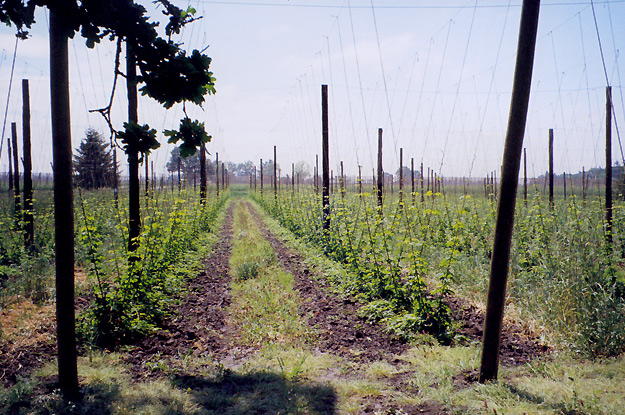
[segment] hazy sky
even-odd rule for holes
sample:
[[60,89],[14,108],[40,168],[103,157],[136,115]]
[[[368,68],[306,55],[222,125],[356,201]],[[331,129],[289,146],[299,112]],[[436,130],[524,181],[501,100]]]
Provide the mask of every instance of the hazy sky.
[[[238,162],[273,158],[273,145],[278,146],[278,162],[286,175],[292,163],[303,160],[312,165],[321,147],[321,84],[329,84],[331,167],[336,171],[342,159],[348,173],[354,174],[360,164],[364,174],[370,174],[376,156],[377,128],[384,128],[384,170],[393,172],[398,168],[399,148],[404,148],[404,164],[409,166],[410,158],[445,175],[480,177],[500,167],[509,107],[521,7],[521,1],[357,0],[295,0],[227,1],[191,0],[174,2],[181,7],[193,6],[203,18],[186,28],[181,39],[187,49],[208,47],[218,92],[201,108],[187,107],[189,114],[204,121],[214,141],[208,146],[211,153],[219,152],[220,160]],[[605,103],[606,73],[613,90],[617,126],[625,126],[620,53],[625,45],[625,0],[595,1],[571,0],[543,0],[541,9],[530,106],[525,140],[530,175],[540,175],[547,169],[547,129],[554,128],[557,173],[604,165]],[[33,162],[35,171],[51,172],[51,156],[47,15],[41,9],[31,38],[18,44],[4,137],[10,137],[10,122],[17,121],[21,141],[21,79],[30,78],[33,117]],[[69,45],[73,143],[77,147],[88,126],[109,134],[101,116],[87,110],[106,106],[112,85],[114,46],[106,41],[89,51],[79,36]],[[161,148],[152,155],[158,173],[163,172],[171,149],[161,131],[177,127],[183,111],[179,105],[167,111],[143,96],[140,100],[140,121],[160,131]],[[4,118],[15,40],[13,28],[0,27],[0,112]],[[125,85],[119,82],[113,122],[120,129],[126,117]],[[622,159],[617,135],[614,128],[614,160]],[[7,169],[6,143],[2,150],[0,169]],[[160,12],[152,10],[152,15],[160,19]],[[150,8],[152,1],[139,1]]]

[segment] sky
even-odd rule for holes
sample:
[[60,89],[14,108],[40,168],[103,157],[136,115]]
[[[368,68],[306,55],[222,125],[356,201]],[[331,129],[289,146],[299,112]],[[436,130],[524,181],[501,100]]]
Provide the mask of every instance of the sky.
[[[187,105],[189,115],[204,122],[212,140],[208,147],[212,157],[237,163],[273,159],[273,146],[277,146],[277,160],[285,176],[293,163],[303,161],[312,166],[321,151],[321,84],[329,85],[330,166],[337,173],[342,160],[347,174],[356,174],[360,165],[364,174],[371,174],[376,159],[378,127],[383,129],[385,171],[394,172],[399,168],[399,151],[403,148],[404,166],[413,161],[444,176],[480,178],[500,168],[509,109],[521,7],[521,0],[249,0],[245,1],[173,0],[181,8],[192,6],[202,18],[188,26],[177,40],[188,50],[206,48],[216,80],[217,95],[207,97],[203,107]],[[573,172],[605,165],[605,86],[611,84],[614,103],[613,160],[623,161],[619,132],[625,124],[621,72],[625,71],[620,53],[625,47],[625,0],[594,1],[568,0],[542,0],[529,109],[524,145],[527,150],[529,176],[539,176],[547,170],[548,129],[554,129],[555,172]],[[48,16],[42,8],[28,40],[18,42],[10,91],[15,41],[14,28],[0,26],[0,105],[5,139],[10,136],[10,122],[17,122],[21,141],[21,79],[29,79],[32,111],[33,165],[36,172],[51,172],[52,161],[49,87]],[[78,35],[69,45],[72,133],[72,144],[77,148],[86,128],[95,128],[108,137],[108,129],[100,114],[88,112],[107,105],[113,81],[114,45],[106,40],[90,50]],[[158,130],[162,147],[151,155],[156,174],[164,173],[171,149],[161,131],[176,128],[183,116],[181,104],[167,111],[147,97],[139,98],[139,120]],[[113,125],[120,129],[126,118],[125,84],[119,81],[113,111]],[[9,169],[5,142],[0,155],[0,171]],[[150,1],[142,1],[154,19],[162,18]],[[119,154],[121,165],[125,168],[124,155]]]

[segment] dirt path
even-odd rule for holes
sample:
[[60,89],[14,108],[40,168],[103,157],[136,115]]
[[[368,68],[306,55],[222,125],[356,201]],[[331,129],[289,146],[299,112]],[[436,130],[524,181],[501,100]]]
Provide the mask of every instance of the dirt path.
[[[251,204],[247,203],[249,209],[263,230],[263,234],[270,242],[278,256],[280,263],[296,277],[296,287],[306,300],[303,313],[312,316],[308,322],[323,329],[322,342],[323,349],[344,356],[358,356],[357,360],[368,361],[383,360],[393,360],[392,356],[406,351],[410,346],[397,341],[385,333],[380,326],[372,325],[356,315],[360,305],[348,299],[341,299],[335,295],[330,294],[320,286],[317,279],[312,278],[303,258],[291,251],[267,229],[261,217]],[[500,356],[501,363],[507,365],[522,365],[535,358],[549,353],[549,348],[540,342],[539,336],[517,323],[507,321],[504,326],[502,333]],[[447,300],[452,312],[452,317],[458,324],[458,334],[473,342],[481,342],[483,333],[484,313],[464,299],[450,296]],[[476,374],[470,374],[469,379],[477,378]],[[360,351],[354,355],[354,350]]]
[[405,352],[409,347],[393,338],[385,332],[381,326],[370,324],[358,315],[359,304],[349,299],[343,299],[320,286],[319,279],[312,276],[303,258],[288,248],[270,232],[261,217],[251,204],[247,203],[248,208],[261,230],[264,237],[269,241],[277,256],[280,264],[295,277],[295,289],[299,291],[304,300],[301,315],[308,317],[308,325],[318,328],[320,336],[319,350],[335,354],[361,362],[369,362],[381,360],[394,360],[394,356]]
[[160,361],[185,356],[204,357],[213,356],[222,357],[234,351],[229,349],[230,344],[231,328],[227,326],[226,312],[230,302],[230,283],[229,262],[230,252],[232,248],[234,204],[231,204],[227,212],[214,250],[204,261],[203,270],[189,283],[186,296],[176,308],[173,315],[165,322],[165,327],[155,335],[142,339],[124,359],[132,369],[133,375],[136,380],[163,375],[162,371],[153,365],[156,360]]

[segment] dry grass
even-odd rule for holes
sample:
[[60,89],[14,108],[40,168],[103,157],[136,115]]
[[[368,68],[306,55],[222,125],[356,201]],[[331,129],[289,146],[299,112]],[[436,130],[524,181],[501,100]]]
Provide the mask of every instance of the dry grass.
[[8,307],[0,311],[0,327],[2,328],[0,341],[10,344],[12,348],[17,348],[34,345],[39,343],[52,341],[55,325],[54,312],[55,314],[55,308],[53,304],[39,305],[34,304],[30,299],[19,298]]

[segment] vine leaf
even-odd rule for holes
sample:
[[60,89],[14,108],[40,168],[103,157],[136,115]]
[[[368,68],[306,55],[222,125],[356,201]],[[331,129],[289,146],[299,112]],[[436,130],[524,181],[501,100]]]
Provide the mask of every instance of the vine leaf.
[[154,150],[160,147],[160,143],[156,139],[157,130],[151,129],[147,124],[142,125],[132,122],[124,122],[124,131],[118,131],[116,137],[122,141],[122,147],[127,155],[139,153],[142,154],[138,161],[142,163],[144,155],[149,155],[151,150]]
[[180,123],[179,130],[165,130],[164,135],[171,138],[168,139],[168,143],[175,144],[181,141],[180,148],[180,155],[184,158],[195,154],[197,148],[203,143],[210,142],[212,137],[206,133],[204,123],[201,123],[197,120],[192,120],[188,117],[184,117]]

